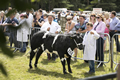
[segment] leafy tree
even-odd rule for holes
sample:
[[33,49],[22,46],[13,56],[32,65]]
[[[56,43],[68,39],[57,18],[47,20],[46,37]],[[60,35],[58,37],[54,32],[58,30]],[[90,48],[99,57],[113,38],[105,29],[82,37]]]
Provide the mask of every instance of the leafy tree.
[[94,0],[92,1],[91,2],[91,8],[101,8],[105,11],[111,11],[116,9],[117,8],[116,3],[115,5],[116,0]]
[[[28,3],[30,1],[26,0],[1,0],[0,5],[0,9],[4,9],[10,6],[11,5],[19,11],[26,11],[24,10],[29,9],[33,7],[32,5]],[[0,30],[0,48],[4,55],[6,55],[10,57],[11,58],[15,57],[14,56],[13,53],[6,45],[6,38],[3,31],[2,30],[1,28]],[[3,64],[2,65],[2,61],[0,61],[0,69],[2,73],[6,76],[8,76],[7,72]],[[16,10],[12,10],[11,12],[6,15],[8,16]]]

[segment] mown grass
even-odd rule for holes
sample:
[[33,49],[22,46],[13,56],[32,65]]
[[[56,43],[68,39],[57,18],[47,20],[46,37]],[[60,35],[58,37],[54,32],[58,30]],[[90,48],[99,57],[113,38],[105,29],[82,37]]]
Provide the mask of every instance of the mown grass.
[[[73,73],[71,74],[67,74],[65,75],[62,73],[63,69],[62,71],[62,66],[59,58],[54,61],[50,60],[50,61],[47,60],[47,56],[46,53],[43,53],[40,58],[38,64],[38,68],[34,68],[34,65],[33,67],[33,69],[30,70],[29,67],[29,54],[25,55],[24,53],[21,53],[18,51],[14,53],[14,58],[10,58],[2,54],[1,55],[2,51],[0,49],[0,60],[4,65],[7,71],[8,75],[8,77],[4,76],[0,71],[0,80],[72,80],[81,79],[87,77],[95,76],[100,75],[111,73],[117,71],[115,70],[112,71],[110,67],[110,62],[105,64],[107,65],[106,66],[97,68],[97,65],[95,65],[95,72],[96,70],[95,74],[89,75],[85,74],[85,72],[88,72],[89,68],[88,64],[86,62],[85,64],[83,60],[72,61],[71,59],[71,66]],[[108,61],[109,57],[107,56],[109,55],[108,52],[103,53],[105,54],[106,61]],[[83,52],[79,50],[78,53],[78,57],[82,57]],[[32,61],[32,64],[33,66],[35,61],[35,57]],[[117,54],[118,59],[120,59],[120,53]],[[29,48],[26,53],[30,50]],[[66,69],[68,69],[67,66],[66,64]],[[115,68],[115,63],[114,66]],[[11,50],[13,50],[12,48]],[[114,59],[116,59],[115,57]]]
[[[68,74],[64,75],[62,72],[62,66],[60,62],[60,59],[59,58],[55,61],[50,60],[49,62],[47,59],[46,53],[43,53],[40,58],[38,64],[38,68],[36,69],[34,68],[30,70],[28,64],[29,66],[29,56],[25,56],[24,53],[21,53],[18,51],[14,53],[15,57],[13,58],[12,59],[2,54],[0,54],[0,61],[2,61],[5,67],[6,68],[8,73],[8,77],[6,77],[2,74],[0,74],[0,80],[72,80],[88,77],[92,76],[101,75],[105,74],[112,73],[111,69],[110,68],[110,63],[107,63],[106,66],[102,67],[96,68],[97,66],[95,67],[96,73],[92,75],[86,75],[85,72],[87,72],[89,69],[88,64],[84,63],[84,61],[83,60],[71,61],[71,67],[73,72],[72,74]],[[35,61],[35,57],[32,62],[33,64],[31,65],[33,65]],[[82,54],[81,50],[80,52],[79,50],[79,55]],[[66,68],[67,70],[67,66],[66,64]],[[2,53],[1,51],[0,53]]]

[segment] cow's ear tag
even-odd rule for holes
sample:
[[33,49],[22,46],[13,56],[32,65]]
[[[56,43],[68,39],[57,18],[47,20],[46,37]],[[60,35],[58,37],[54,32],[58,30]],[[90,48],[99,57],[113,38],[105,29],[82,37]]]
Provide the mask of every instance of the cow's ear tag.
[[67,48],[69,49],[67,51],[70,56],[72,56],[74,54],[74,50],[73,52],[71,48]]

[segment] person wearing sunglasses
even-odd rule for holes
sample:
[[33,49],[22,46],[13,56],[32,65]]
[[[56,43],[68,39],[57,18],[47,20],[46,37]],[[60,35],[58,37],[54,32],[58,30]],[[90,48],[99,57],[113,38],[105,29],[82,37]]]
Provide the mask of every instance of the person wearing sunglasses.
[[[65,34],[72,33],[74,33],[76,30],[74,26],[75,26],[75,22],[73,21],[72,20],[72,16],[68,15],[66,18],[67,20],[65,30]],[[77,48],[74,49],[75,55],[76,58],[77,55]],[[75,58],[74,61],[78,60]]]
[[66,18],[67,20],[65,29],[66,33],[73,33],[75,31],[75,27],[73,26],[75,26],[75,22],[72,21],[72,16],[68,15]]
[[89,22],[93,23],[93,27],[95,25],[96,21],[96,16],[93,12],[90,16],[90,18]]
[[[96,17],[98,22],[96,26],[95,24],[93,28],[98,34],[106,32],[105,31],[106,25],[104,21],[104,19],[102,15],[103,14],[98,14],[100,15],[96,15],[98,16]],[[103,48],[104,40],[103,39],[104,35],[100,35],[100,37],[101,38],[97,39],[97,45],[96,58],[96,60],[98,56],[99,60],[98,58],[99,61],[104,61],[104,57]],[[103,64],[102,62],[100,66],[101,66],[102,68]],[[99,64],[99,63],[98,62],[98,64]]]

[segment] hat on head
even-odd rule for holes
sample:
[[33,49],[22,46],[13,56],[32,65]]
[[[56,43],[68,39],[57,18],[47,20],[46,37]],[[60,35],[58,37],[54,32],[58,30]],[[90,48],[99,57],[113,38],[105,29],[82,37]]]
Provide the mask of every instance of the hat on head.
[[65,18],[68,19],[72,19],[72,16],[69,15]]
[[44,13],[43,16],[48,16],[48,14],[46,13]]
[[4,11],[1,11],[0,13],[4,13]]
[[55,15],[51,13],[49,13],[48,16],[50,16],[54,17]]
[[23,17],[28,18],[27,14],[23,13],[19,15],[21,16],[19,17]]

